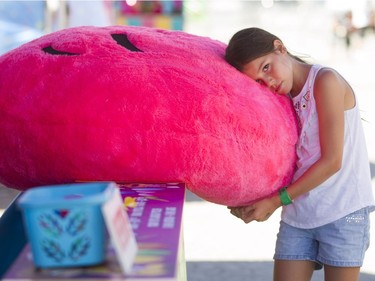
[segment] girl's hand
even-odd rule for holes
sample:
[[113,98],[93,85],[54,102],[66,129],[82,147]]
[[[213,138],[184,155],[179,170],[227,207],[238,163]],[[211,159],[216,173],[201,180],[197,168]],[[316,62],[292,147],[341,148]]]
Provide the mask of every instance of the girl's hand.
[[230,208],[230,213],[238,218],[242,219],[245,223],[246,223],[250,222],[245,219],[247,218],[252,214],[253,210],[253,208],[251,204],[250,206],[232,207],[228,207],[229,210]]
[[233,215],[241,219],[246,223],[249,223],[254,220],[260,222],[266,221],[274,212],[277,208],[281,206],[280,198],[276,195],[275,197],[263,199],[253,204],[248,206],[234,207],[228,207]]

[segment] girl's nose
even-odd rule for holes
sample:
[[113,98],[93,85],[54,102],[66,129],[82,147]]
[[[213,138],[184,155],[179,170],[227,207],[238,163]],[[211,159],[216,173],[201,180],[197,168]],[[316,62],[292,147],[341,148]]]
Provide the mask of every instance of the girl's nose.
[[271,77],[267,77],[266,82],[267,87],[272,90],[275,86],[275,82],[273,78]]

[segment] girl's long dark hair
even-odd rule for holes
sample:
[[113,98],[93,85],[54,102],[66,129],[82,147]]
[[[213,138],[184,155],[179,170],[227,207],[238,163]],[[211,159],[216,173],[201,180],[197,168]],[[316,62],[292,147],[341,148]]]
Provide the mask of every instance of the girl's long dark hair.
[[[269,54],[275,50],[274,45],[274,41],[278,40],[282,42],[278,37],[269,32],[259,28],[253,27],[241,30],[234,34],[230,40],[226,49],[225,57],[226,61],[240,71],[242,71],[244,66],[251,61],[262,56]],[[288,51],[288,54],[294,58],[299,61],[304,62],[301,58],[291,55]]]

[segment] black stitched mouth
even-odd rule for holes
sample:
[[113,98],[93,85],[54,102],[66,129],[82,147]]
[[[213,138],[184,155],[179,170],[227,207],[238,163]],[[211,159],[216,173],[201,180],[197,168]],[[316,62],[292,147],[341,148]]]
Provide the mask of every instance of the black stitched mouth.
[[133,52],[143,52],[143,51],[139,49],[130,42],[126,34],[112,34],[111,36],[117,43],[118,44]]
[[[116,42],[118,44],[122,46],[128,50],[134,52],[144,52],[138,48],[133,44],[130,42],[126,34],[112,34],[111,36]],[[51,46],[48,46],[41,49],[46,53],[54,55],[58,55],[75,56],[80,54],[57,50]]]
[[60,51],[55,49],[51,46],[48,46],[42,49],[42,50],[47,53],[54,55],[64,55],[71,56],[80,55],[78,54],[62,51]]

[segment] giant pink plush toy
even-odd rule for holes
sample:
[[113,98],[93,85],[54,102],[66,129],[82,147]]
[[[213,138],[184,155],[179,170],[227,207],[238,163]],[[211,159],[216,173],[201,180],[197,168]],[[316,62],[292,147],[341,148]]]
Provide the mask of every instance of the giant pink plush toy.
[[223,57],[226,44],[204,37],[196,36],[184,32],[160,30],[141,27],[114,26],[110,27],[80,27],[58,31],[44,36],[9,52],[0,57],[0,182],[10,187],[22,190],[37,185],[65,183],[81,180],[108,180],[132,182],[185,182],[191,191],[206,200],[220,204],[237,206],[268,196],[291,180],[295,161],[294,147],[297,137],[297,128],[291,104],[287,98],[274,95],[226,63]]

